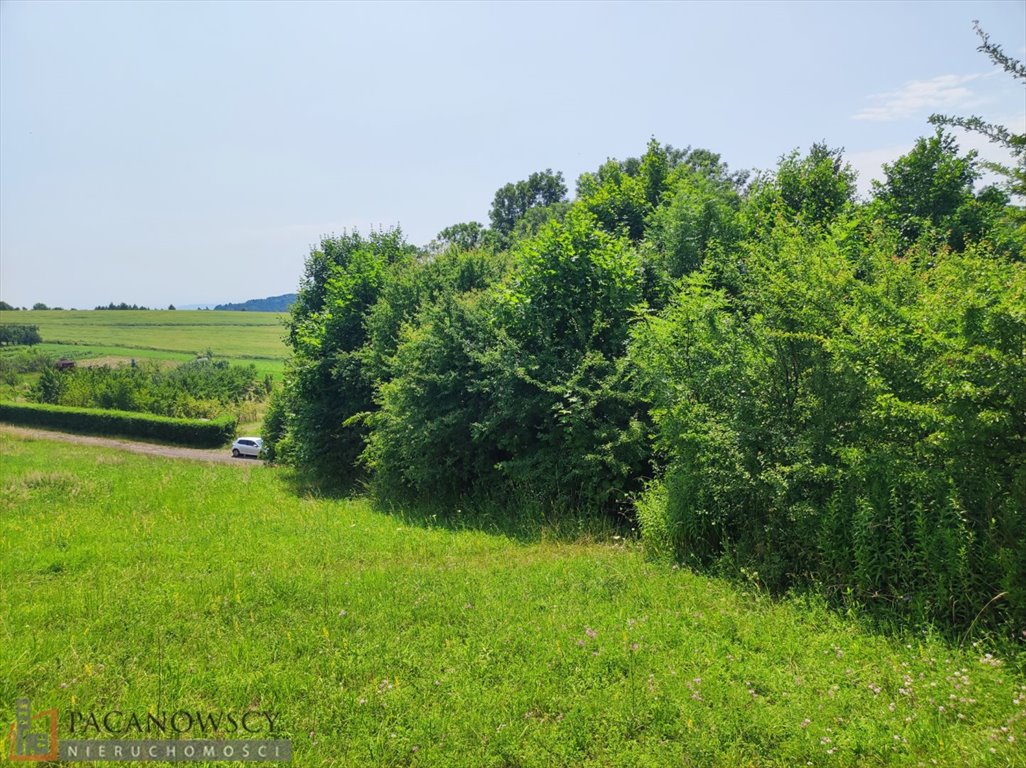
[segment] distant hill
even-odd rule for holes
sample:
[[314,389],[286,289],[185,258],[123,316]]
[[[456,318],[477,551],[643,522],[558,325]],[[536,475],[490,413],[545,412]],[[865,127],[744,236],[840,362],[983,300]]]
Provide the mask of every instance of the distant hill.
[[274,296],[260,299],[253,299],[239,303],[220,304],[215,306],[214,310],[237,311],[285,312],[297,298],[297,294],[291,293],[278,296]]

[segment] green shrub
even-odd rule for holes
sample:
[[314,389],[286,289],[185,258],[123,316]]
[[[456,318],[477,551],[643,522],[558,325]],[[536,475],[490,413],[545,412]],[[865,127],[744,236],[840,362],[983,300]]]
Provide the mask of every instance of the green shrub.
[[226,417],[210,421],[162,417],[148,414],[109,410],[74,408],[44,404],[2,403],[0,407],[0,421],[28,426],[49,428],[90,434],[145,438],[176,444],[199,447],[217,447],[225,444],[233,438],[237,425],[234,418]]
[[39,344],[42,340],[36,325],[16,324],[0,324],[0,345],[32,345]]
[[214,418],[231,406],[263,400],[267,393],[266,383],[258,380],[255,366],[230,365],[226,360],[198,359],[167,369],[153,362],[129,366],[94,366],[56,372],[52,366],[45,370],[30,395],[39,402],[76,407],[143,412],[179,418]]
[[931,253],[931,264],[893,259],[886,250],[867,250],[858,267],[844,256],[830,235],[808,237],[780,222],[770,237],[749,251],[746,291],[734,300],[711,287],[704,273],[689,281],[664,313],[638,329],[632,355],[647,384],[666,468],[662,482],[650,489],[639,505],[641,528],[651,547],[705,566],[723,559],[760,574],[761,582],[778,589],[814,582],[903,616],[966,628],[986,606],[981,623],[1026,627],[1026,355],[1026,269],[985,252]]
[[493,400],[488,383],[491,377],[485,353],[495,343],[491,322],[491,297],[472,294],[463,297],[448,292],[423,310],[416,325],[407,326],[392,364],[396,377],[380,386],[378,396],[380,410],[371,418],[372,429],[364,459],[377,474],[378,489],[439,499],[453,499],[500,480],[496,465],[509,455],[499,452],[494,444],[481,439],[480,424],[487,418]]

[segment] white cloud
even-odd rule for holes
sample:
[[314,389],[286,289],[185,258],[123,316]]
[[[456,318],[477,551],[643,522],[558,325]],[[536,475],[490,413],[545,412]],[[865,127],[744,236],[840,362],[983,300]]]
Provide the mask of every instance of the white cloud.
[[898,90],[872,95],[868,98],[875,104],[863,108],[854,115],[852,119],[874,121],[892,121],[910,118],[931,112],[972,107],[983,102],[965,85],[986,75],[972,74],[970,75],[943,75],[927,80],[916,80],[907,82]]

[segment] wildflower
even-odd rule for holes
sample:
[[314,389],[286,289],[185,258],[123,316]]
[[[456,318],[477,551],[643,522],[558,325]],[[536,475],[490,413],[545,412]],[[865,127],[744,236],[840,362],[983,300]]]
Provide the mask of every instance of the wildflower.
[[811,723],[811,721],[809,718],[805,718],[800,724],[800,727],[803,729],[807,728]]
[[639,649],[639,644],[636,642],[631,644],[630,648],[632,652],[637,652]]
[[597,637],[597,631],[589,627],[585,627],[585,633],[589,638],[594,639]]

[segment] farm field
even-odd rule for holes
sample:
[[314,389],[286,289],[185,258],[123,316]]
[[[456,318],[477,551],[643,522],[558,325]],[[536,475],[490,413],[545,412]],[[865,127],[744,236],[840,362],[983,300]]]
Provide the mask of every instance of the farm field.
[[83,347],[99,356],[115,354],[130,357],[170,359],[190,359],[209,350],[215,355],[250,362],[265,361],[268,373],[272,367],[279,373],[286,353],[283,337],[282,315],[274,313],[200,311],[50,311],[0,311],[0,323],[19,323],[37,325],[46,347],[58,352],[80,352]]
[[160,460],[104,449],[2,435],[0,439],[0,585],[0,717],[14,720],[13,701],[21,695],[58,710],[259,709],[279,712],[280,737],[293,740],[295,766],[525,766],[1026,765],[1026,679],[1010,661],[993,658],[982,648],[921,636],[883,637],[804,599],[772,600],[751,589],[646,561],[627,530],[559,535],[538,522],[507,531],[453,524],[415,511],[381,511],[365,498],[331,499],[308,495],[283,471],[254,464],[243,468]]

